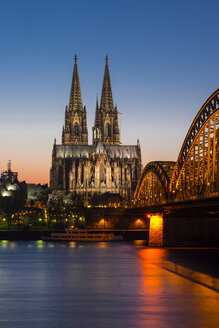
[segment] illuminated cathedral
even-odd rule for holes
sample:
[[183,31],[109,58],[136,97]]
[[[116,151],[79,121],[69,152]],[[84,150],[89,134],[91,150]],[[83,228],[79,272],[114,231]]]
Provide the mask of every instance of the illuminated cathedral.
[[133,196],[141,170],[141,151],[138,139],[136,145],[122,145],[120,141],[120,132],[118,118],[118,111],[116,106],[114,106],[109,72],[108,57],[106,57],[106,62],[100,104],[96,100],[96,107],[94,125],[92,129],[92,145],[88,144],[87,116],[86,107],[83,107],[77,63],[77,57],[75,56],[73,75],[70,95],[69,104],[65,109],[65,122],[62,133],[62,144],[58,144],[54,141],[52,156],[52,166],[50,172],[50,186],[52,190],[65,194],[78,194],[85,200],[90,200],[94,195],[103,193],[118,194],[126,201],[130,200]]

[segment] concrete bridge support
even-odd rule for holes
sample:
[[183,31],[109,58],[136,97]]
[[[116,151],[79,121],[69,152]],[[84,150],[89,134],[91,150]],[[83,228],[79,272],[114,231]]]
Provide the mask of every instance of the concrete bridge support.
[[150,216],[150,221],[149,240],[149,246],[154,247],[159,247],[163,246],[163,217],[160,215],[155,214]]

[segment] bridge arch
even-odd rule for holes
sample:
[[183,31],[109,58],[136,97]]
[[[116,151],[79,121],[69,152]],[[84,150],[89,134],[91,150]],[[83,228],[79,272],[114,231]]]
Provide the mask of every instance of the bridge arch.
[[198,198],[207,198],[219,195],[219,89],[217,89],[205,102],[197,114],[191,125],[185,138],[176,163],[174,162],[151,162],[147,164],[143,170],[139,179],[135,193],[135,202],[139,205],[144,205],[161,204],[169,200],[176,201],[180,201]]
[[170,183],[170,191],[176,200],[190,199],[198,197],[210,197],[216,195],[219,190],[219,89],[217,89],[206,101],[201,108],[192,123],[181,148]]
[[170,181],[170,177],[173,171],[176,162],[156,161],[155,162],[151,162],[146,165],[142,172],[137,185],[135,193],[135,200],[137,204],[143,206],[147,205],[151,205],[166,202],[170,196],[169,191]]

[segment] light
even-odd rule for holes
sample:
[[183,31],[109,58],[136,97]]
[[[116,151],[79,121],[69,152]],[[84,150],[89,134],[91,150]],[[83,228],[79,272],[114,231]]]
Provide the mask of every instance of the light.
[[163,246],[163,218],[161,215],[155,214],[156,215],[151,215],[150,219],[150,223],[149,240],[149,246]]
[[3,248],[7,248],[9,244],[8,240],[3,240],[0,242],[0,246]]
[[162,216],[156,215],[152,215],[150,218],[150,224],[152,228],[158,230],[156,229],[160,229],[160,228],[163,224],[163,220]]
[[99,225],[104,227],[105,225],[105,221],[106,220],[102,219],[99,221]]
[[37,248],[43,248],[44,246],[44,242],[42,240],[38,240],[36,243]]
[[7,192],[2,192],[2,197],[9,197],[9,193]]

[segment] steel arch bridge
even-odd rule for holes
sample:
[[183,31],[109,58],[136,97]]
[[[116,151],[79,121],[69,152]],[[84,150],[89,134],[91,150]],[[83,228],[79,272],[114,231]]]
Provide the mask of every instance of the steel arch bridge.
[[[191,125],[185,138],[176,163],[172,162],[152,162],[146,165],[139,179],[135,194],[135,200],[138,205],[145,205],[160,204],[164,202],[173,201],[180,201],[198,198],[206,198],[219,195],[219,89],[217,89],[205,102],[199,111]],[[169,166],[165,164],[163,163],[169,163]],[[157,196],[160,191],[160,197]]]
[[137,185],[135,193],[135,199],[138,205],[150,205],[158,203],[162,203],[167,202],[170,197],[170,192],[169,194],[170,186],[170,178],[175,166],[175,162],[159,161],[154,161],[156,162],[151,162],[146,165],[142,172]]

